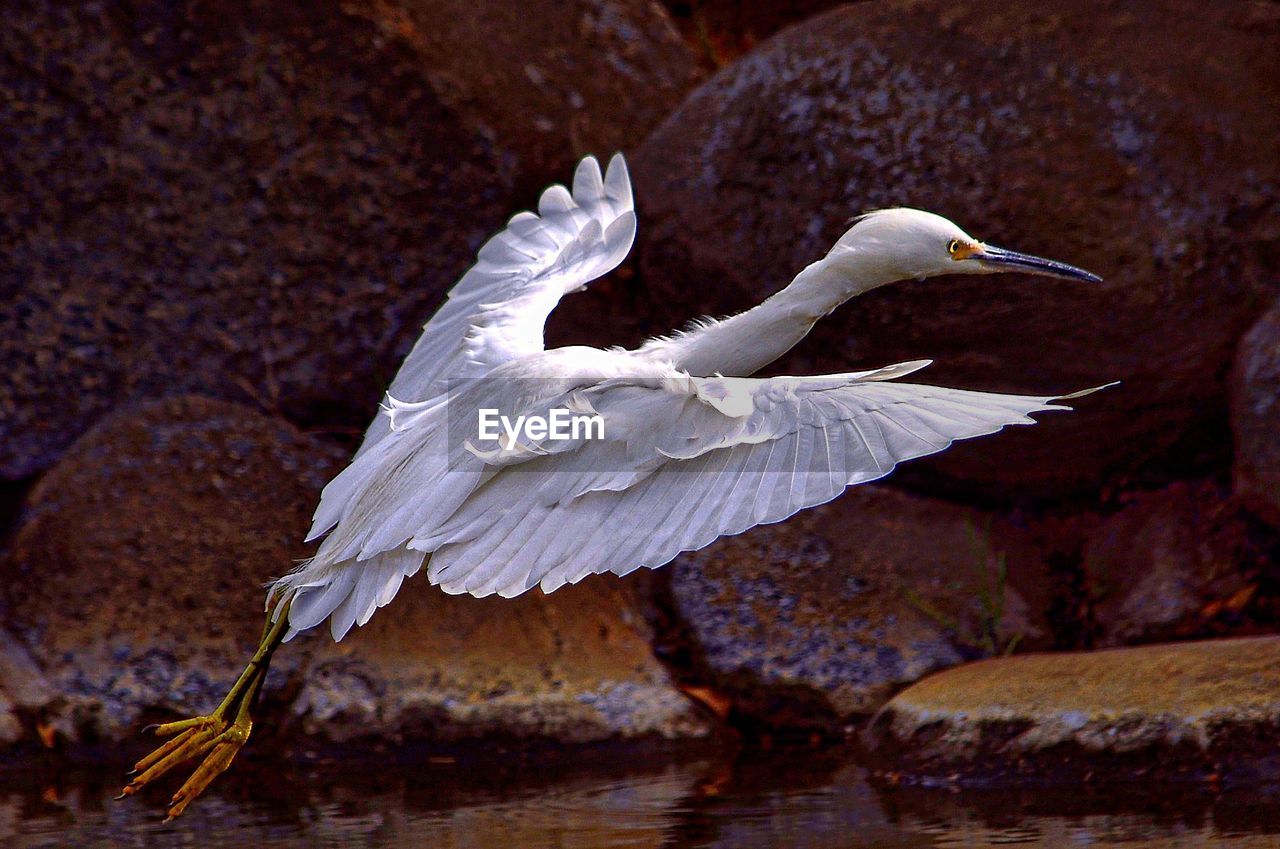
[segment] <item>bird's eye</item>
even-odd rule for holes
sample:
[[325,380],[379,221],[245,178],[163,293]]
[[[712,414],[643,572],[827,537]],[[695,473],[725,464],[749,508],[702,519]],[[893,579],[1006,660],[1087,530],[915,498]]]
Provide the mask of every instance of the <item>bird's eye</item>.
[[948,242],[947,249],[948,253],[953,256],[960,250],[960,243],[958,239],[953,239]]

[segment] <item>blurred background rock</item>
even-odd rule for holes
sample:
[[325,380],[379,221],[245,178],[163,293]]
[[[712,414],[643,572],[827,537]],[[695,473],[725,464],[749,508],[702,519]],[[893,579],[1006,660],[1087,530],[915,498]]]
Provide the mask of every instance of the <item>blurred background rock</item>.
[[778,289],[868,207],[909,204],[942,212],[982,238],[1080,264],[1107,278],[1099,287],[1011,276],[908,283],[874,292],[837,312],[771,371],[805,373],[935,357],[928,381],[991,390],[1061,392],[1118,379],[1122,385],[1036,427],[965,444],[794,520],[722,542],[651,575],[604,579],[512,602],[447,598],[417,579],[405,597],[338,646],[305,638],[281,653],[270,694],[280,742],[492,738],[701,737],[727,726],[749,734],[842,734],[920,676],[984,656],[1272,632],[1280,614],[1280,58],[1280,9],[1269,1],[1204,5],[1184,0],[996,2],[740,2],[357,0],[313,4],[118,2],[6,4],[0,56],[0,743],[71,750],[132,735],[143,721],[210,706],[258,633],[262,583],[308,553],[300,541],[320,488],[348,457],[401,357],[483,240],[584,154],[629,154],[641,221],[635,259],[556,311],[548,343],[631,344],[699,315],[736,311]]

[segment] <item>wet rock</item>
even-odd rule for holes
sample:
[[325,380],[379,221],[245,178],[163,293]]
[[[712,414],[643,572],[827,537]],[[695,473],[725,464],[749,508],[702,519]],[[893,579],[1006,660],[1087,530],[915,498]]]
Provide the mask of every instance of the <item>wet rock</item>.
[[0,50],[0,147],[6,151],[0,181],[0,289],[7,306],[0,314],[0,477],[23,478],[41,470],[102,414],[124,400],[190,391],[258,405],[298,422],[362,429],[381,390],[443,292],[471,261],[479,242],[511,213],[510,156],[489,131],[445,103],[415,51],[374,23],[339,7],[237,0],[229,3],[40,4],[9,13]]
[[[48,724],[71,741],[131,737],[140,720],[211,711],[238,674],[260,634],[265,581],[310,552],[301,542],[321,487],[345,462],[345,452],[242,405],[188,396],[150,403],[111,414],[77,442],[31,492],[8,558],[0,566],[0,613],[22,649],[29,652],[49,683],[33,697],[16,689],[10,663],[0,659],[1,694],[48,711]],[[448,597],[422,579],[408,582],[393,606],[335,646],[326,634],[294,641],[277,653],[265,695],[271,711],[288,708],[306,720],[292,730],[335,741],[458,737],[491,734],[571,740],[704,734],[708,726],[651,654],[644,608],[631,588],[603,577],[544,598],[534,593],[515,601]]]
[[[43,671],[56,695],[65,700],[63,731],[74,738],[117,737],[131,733],[145,711],[184,713],[212,710],[238,674],[262,629],[263,583],[308,552],[300,543],[313,505],[324,482],[341,467],[343,452],[239,404],[186,396],[126,409],[110,415],[79,440],[31,492],[8,557],[0,565],[0,604],[6,625]],[[282,651],[274,685],[298,659]]]
[[798,515],[781,524],[760,527],[679,558],[673,565],[671,593],[675,612],[688,629],[699,671],[728,693],[741,715],[777,725],[827,725],[877,709],[897,688],[965,659],[1005,651],[1020,641],[1044,636],[1044,614],[1029,607],[1013,581],[1035,580],[1038,564],[1005,565],[981,513],[874,487],[855,487],[832,503]]
[[1137,494],[1128,505],[1093,529],[1084,544],[1082,558],[1087,590],[1091,598],[1097,646],[1121,645],[1137,641],[1191,636],[1238,617],[1253,598],[1267,558],[1252,544],[1249,526],[1238,505],[1220,488],[1208,482],[1195,484],[1179,483],[1157,492]]
[[1077,403],[1082,412],[959,446],[935,459],[900,470],[899,480],[956,496],[1049,497],[1094,489],[1107,474],[1144,467],[1181,472],[1205,460],[1186,448],[1225,421],[1225,375],[1237,338],[1260,308],[1257,297],[1274,267],[1278,164],[1270,144],[1280,131],[1275,109],[1280,54],[1270,48],[1280,28],[1280,14],[1256,4],[1205,8],[1188,0],[1079,2],[1040,5],[937,1],[860,4],[832,11],[785,30],[704,84],[647,141],[633,164],[646,233],[641,268],[654,325],[741,309],[783,286],[799,269],[822,255],[854,215],[867,208],[908,204],[941,212],[984,239],[1080,264],[1107,278],[1101,286],[1004,275],[911,282],[875,291],[819,324],[814,334],[772,370],[784,373],[832,371],[922,357],[936,358],[925,382],[999,390],[1066,391],[1120,378],[1122,387]]
[[1259,516],[1280,528],[1280,437],[1280,345],[1280,303],[1276,303],[1244,337],[1238,350],[1232,382],[1232,423],[1235,445],[1234,483],[1236,491]]
[[617,150],[630,151],[672,110],[701,76],[690,50],[661,6],[646,0],[584,0],[513,3],[496,0],[395,0],[346,4],[344,9],[374,21],[387,36],[408,45],[444,100],[497,138],[512,152],[510,166],[524,192],[540,191],[549,181],[567,179],[577,159],[590,152],[604,157]]
[[1114,772],[1229,782],[1274,779],[1280,769],[1276,743],[1280,743],[1280,637],[1271,636],[1114,649],[1088,653],[1029,655],[983,661],[938,673],[906,689],[886,705],[885,718],[873,731],[880,752],[913,778],[967,777],[983,782],[1008,777],[1024,782],[1040,776],[1069,781]]
[[563,588],[548,596],[536,590],[514,599],[449,596],[421,581],[410,581],[390,608],[338,645],[321,636],[304,675],[305,683],[294,708],[311,734],[333,740],[426,738],[440,740],[482,736],[543,737],[581,743],[619,737],[703,737],[709,728],[706,718],[678,691],[650,648],[652,637],[633,583],[606,576]]

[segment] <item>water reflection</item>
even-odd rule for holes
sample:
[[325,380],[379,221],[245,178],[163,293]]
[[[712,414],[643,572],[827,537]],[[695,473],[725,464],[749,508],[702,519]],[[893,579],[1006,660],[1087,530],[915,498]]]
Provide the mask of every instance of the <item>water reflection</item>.
[[1015,845],[1033,847],[1258,847],[1279,845],[1275,799],[1240,793],[1216,796],[1139,787],[972,793],[877,786],[848,757],[807,750],[684,758],[620,751],[548,758],[513,756],[390,769],[377,763],[336,771],[246,769],[197,805],[178,824],[162,825],[161,793],[143,802],[112,803],[118,769],[63,775],[7,772],[0,776],[0,845],[11,847],[109,846],[438,847],[445,849],[657,849],[661,847],[975,847]]

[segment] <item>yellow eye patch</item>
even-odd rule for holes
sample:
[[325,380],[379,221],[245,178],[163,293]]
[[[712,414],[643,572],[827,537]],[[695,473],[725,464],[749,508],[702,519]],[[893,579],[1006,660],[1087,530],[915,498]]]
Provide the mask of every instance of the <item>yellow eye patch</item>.
[[953,238],[948,244],[947,249],[949,254],[953,260],[961,260],[969,258],[981,252],[981,245],[978,243],[967,243]]

